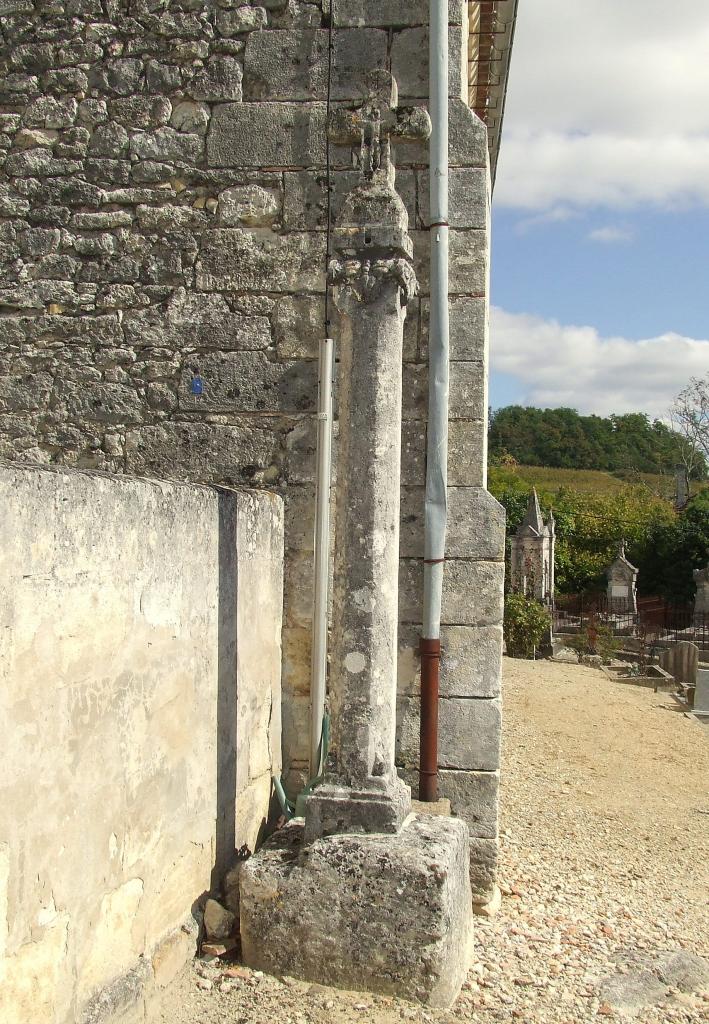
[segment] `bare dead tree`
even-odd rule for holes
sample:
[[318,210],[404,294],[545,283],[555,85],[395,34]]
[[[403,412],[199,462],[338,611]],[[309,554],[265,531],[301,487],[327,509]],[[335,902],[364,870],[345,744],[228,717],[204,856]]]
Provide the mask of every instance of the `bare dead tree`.
[[702,378],[691,378],[690,382],[676,397],[670,411],[670,419],[673,430],[680,436],[680,457],[689,477],[703,475],[709,463],[709,374]]

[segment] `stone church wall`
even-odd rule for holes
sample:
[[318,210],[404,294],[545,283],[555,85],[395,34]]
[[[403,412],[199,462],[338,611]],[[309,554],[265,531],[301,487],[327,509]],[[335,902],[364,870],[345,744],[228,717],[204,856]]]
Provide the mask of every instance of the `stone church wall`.
[[208,488],[57,469],[4,465],[0,467],[0,719],[3,723],[3,755],[0,761],[0,1020],[5,1024],[84,1024],[107,1020],[145,1020],[141,1008],[156,986],[166,985],[196,949],[195,906],[232,862],[235,846],[254,846],[269,814],[272,772],[280,772],[280,694],[283,528],[281,499],[264,492],[221,492]]
[[[0,455],[25,461],[277,490],[285,497],[286,571],[283,638],[284,754],[293,787],[307,760],[317,344],[323,332],[328,209],[326,118],[329,41],[333,44],[331,104],[357,105],[365,71],[385,66],[398,80],[401,103],[426,103],[428,0],[271,0],[250,4],[188,0],[9,0],[1,9],[0,169]],[[467,3],[450,0],[451,248],[450,560],[446,577],[442,722],[457,722],[455,739],[442,736],[446,791],[469,821],[481,869],[478,896],[489,894],[495,855],[503,562],[499,510],[485,493],[489,191],[486,132],[466,103]],[[396,146],[397,186],[408,210],[422,294],[409,308],[405,334],[401,578],[401,763],[411,777],[415,764],[418,669],[414,651],[421,612],[421,570],[427,388],[428,276],[428,153],[425,144]],[[332,215],[357,179],[357,150],[330,145]]]

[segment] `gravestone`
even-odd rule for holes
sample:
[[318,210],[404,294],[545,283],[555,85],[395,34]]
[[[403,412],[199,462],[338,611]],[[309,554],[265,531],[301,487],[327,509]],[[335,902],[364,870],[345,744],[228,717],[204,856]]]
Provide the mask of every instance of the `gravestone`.
[[693,576],[696,587],[696,593],[694,605],[694,612],[695,616],[709,615],[709,565],[703,569],[698,569],[693,571]]
[[323,782],[306,801],[305,818],[277,832],[240,870],[242,955],[251,967],[312,981],[417,999],[430,1005],[450,1006],[467,973],[472,930],[468,827],[458,818],[411,814],[410,790],[397,776],[394,759],[397,659],[399,517],[403,329],[407,302],[417,289],[406,210],[395,190],[389,137],[424,139],[431,129],[427,113],[420,109],[398,109],[394,79],[383,71],[371,77],[368,101],[357,111],[337,110],[329,126],[334,142],[360,141],[360,182],[348,195],[335,224],[330,274],[339,313],[340,405],[330,697],[332,741]]
[[637,615],[637,584],[638,568],[632,565],[625,555],[625,542],[621,541],[616,559],[605,571],[608,579],[607,592],[608,610],[613,613]]
[[660,666],[671,674],[676,682],[691,687],[696,686],[699,660],[699,650],[696,644],[688,641],[681,641],[661,653],[660,658]]
[[697,673],[697,678],[694,696],[694,703],[693,707],[694,713],[703,716],[709,716],[709,669],[699,669]]

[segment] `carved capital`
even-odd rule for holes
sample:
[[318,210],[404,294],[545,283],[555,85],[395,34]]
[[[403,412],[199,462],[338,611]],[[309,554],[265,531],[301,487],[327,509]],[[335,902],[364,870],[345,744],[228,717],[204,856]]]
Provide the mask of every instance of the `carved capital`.
[[400,290],[402,305],[406,305],[410,299],[416,295],[418,286],[415,273],[409,261],[400,257],[367,260],[361,259],[340,260],[334,258],[329,265],[329,281],[336,289],[335,299],[342,312],[348,312],[352,302],[365,303],[373,303],[383,295],[386,289],[396,285]]

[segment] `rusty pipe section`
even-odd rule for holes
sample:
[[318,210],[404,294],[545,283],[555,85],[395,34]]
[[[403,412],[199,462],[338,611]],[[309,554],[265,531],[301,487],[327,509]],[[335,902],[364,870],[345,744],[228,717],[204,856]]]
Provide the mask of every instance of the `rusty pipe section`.
[[419,783],[419,800],[426,802],[435,802],[438,798],[438,717],[439,675],[441,650],[440,639],[420,639],[421,667],[420,752]]

